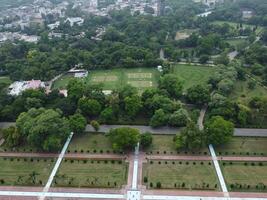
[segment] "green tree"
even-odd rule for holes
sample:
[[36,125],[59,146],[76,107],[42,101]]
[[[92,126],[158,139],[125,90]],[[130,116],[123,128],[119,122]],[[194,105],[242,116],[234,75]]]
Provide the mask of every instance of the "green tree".
[[21,133],[20,135],[16,127],[15,126],[11,126],[11,127],[4,129],[3,130],[3,137],[5,140],[5,145],[7,145],[9,147],[14,147],[18,145],[21,141]]
[[92,128],[93,127],[96,132],[98,131],[100,127],[99,123],[95,120],[92,120],[90,124],[91,124]]
[[112,143],[112,146],[114,150],[124,151],[125,150],[132,150],[136,146],[140,139],[140,133],[138,129],[135,129],[127,127],[121,127],[123,128],[111,129],[107,135]]
[[100,103],[97,100],[86,98],[85,97],[80,99],[79,98],[78,107],[84,115],[89,116],[87,117],[91,117],[99,115],[102,109],[102,107]]
[[183,84],[176,75],[172,74],[167,74],[160,78],[159,83],[159,88],[167,90],[171,97],[175,98],[179,98],[182,94],[183,88]]
[[191,150],[196,149],[200,149],[205,143],[206,142],[205,137],[203,133],[203,131],[200,131],[196,124],[190,121],[184,129],[175,137],[174,141],[177,149],[181,149],[182,148]]
[[71,131],[72,131],[76,134],[80,134],[84,133],[87,123],[87,122],[86,118],[82,115],[78,113],[75,114],[71,116],[69,116],[69,123]]
[[190,118],[188,112],[184,109],[182,108],[170,115],[169,120],[168,122],[170,126],[180,127],[185,126],[188,122],[189,120],[190,122]]
[[155,127],[163,126],[167,124],[168,120],[168,116],[164,111],[163,109],[158,109],[160,110],[156,110],[154,115],[153,116],[150,121],[150,126]]
[[49,151],[55,151],[60,149],[70,133],[69,125],[68,120],[62,117],[62,111],[58,110],[40,108],[38,109],[32,108],[27,112],[21,113],[16,121],[16,125],[19,133],[21,137],[27,144],[32,146],[40,150]]
[[117,118],[116,117],[113,111],[112,107],[108,107],[106,108],[101,112],[100,117],[101,121],[105,123],[108,123],[113,121]]
[[189,103],[197,104],[198,105],[202,105],[209,102],[210,98],[210,94],[208,88],[201,85],[195,85],[188,89],[187,92],[186,99],[187,99]]
[[68,94],[68,98],[69,98],[74,101],[77,102],[83,95],[85,89],[85,85],[83,81],[77,79],[73,79],[71,80],[70,80],[67,86]]
[[224,144],[230,141],[233,136],[234,130],[234,126],[232,122],[226,120],[220,116],[214,116],[216,117],[212,117],[207,123],[205,127],[205,131],[207,136],[208,142],[208,143],[216,145],[219,145]]
[[143,148],[147,148],[148,147],[152,144],[153,138],[151,133],[150,132],[146,132],[142,134],[141,133],[140,144]]
[[134,96],[126,97],[124,100],[125,106],[125,110],[127,114],[130,118],[134,118],[139,112],[142,107],[142,102],[140,96],[136,95],[132,95]]

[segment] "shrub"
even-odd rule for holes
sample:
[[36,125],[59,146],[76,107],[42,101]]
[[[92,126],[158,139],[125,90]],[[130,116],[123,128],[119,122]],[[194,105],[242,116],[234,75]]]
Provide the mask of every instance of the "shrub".
[[145,175],[144,179],[144,183],[147,183],[148,181],[148,179]]
[[159,190],[161,187],[161,182],[157,182],[156,186]]
[[153,188],[153,184],[154,183],[150,182],[150,188]]

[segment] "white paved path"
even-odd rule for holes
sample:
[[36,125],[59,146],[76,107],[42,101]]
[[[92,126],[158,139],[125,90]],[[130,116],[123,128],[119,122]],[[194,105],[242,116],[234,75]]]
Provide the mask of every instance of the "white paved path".
[[217,158],[215,151],[211,143],[209,146],[209,148],[212,158],[215,168],[217,175],[218,178],[221,186],[221,188],[225,196],[225,197],[229,197],[229,195],[225,181],[218,161]]
[[43,190],[43,192],[39,199],[40,200],[44,200],[47,192],[48,192],[51,185],[60,165],[64,157],[66,151],[73,136],[73,132],[72,131],[68,138],[60,154],[54,167],[46,184]]
[[143,198],[143,200],[266,200],[266,198],[238,198],[220,197],[210,197],[192,196],[169,196],[151,195],[144,195]]

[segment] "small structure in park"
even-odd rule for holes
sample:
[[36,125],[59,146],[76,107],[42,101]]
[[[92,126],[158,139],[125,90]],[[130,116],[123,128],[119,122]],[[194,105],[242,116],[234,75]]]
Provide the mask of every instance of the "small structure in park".
[[76,78],[86,78],[88,75],[88,71],[83,69],[72,69],[67,72],[70,74],[74,74],[72,75]]

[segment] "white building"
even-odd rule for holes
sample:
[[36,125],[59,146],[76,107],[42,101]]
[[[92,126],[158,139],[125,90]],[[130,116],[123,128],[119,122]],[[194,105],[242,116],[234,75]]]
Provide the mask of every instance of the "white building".
[[43,82],[39,80],[33,80],[29,81],[17,81],[13,83],[9,86],[9,94],[13,96],[16,96],[20,94],[24,91],[28,89],[35,89],[44,88],[45,86],[44,82]]
[[75,24],[79,25],[79,26],[83,24],[84,23],[84,19],[80,17],[73,17],[71,18],[67,18],[65,21],[65,23],[69,22],[71,27]]

